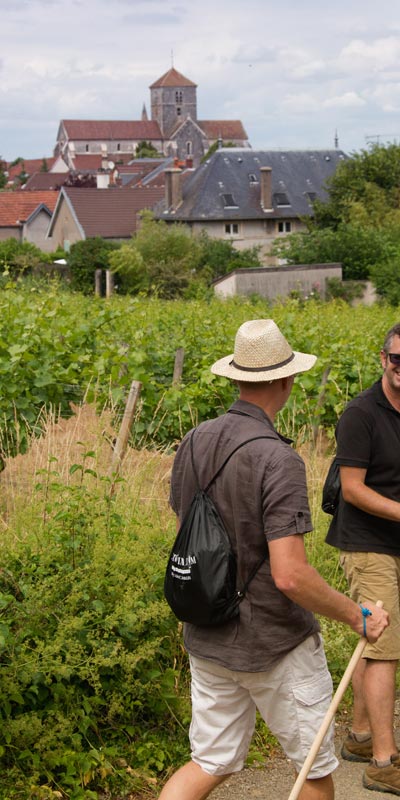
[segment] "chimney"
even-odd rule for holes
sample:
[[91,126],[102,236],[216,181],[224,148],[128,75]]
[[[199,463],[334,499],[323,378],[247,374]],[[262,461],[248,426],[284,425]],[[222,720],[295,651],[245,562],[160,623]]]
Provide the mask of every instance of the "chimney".
[[273,211],[272,200],[272,167],[260,167],[260,182],[261,196],[260,200],[262,209],[265,211]]
[[98,173],[96,174],[96,178],[97,188],[100,189],[107,189],[110,183],[110,173],[108,172],[101,172],[103,173]]
[[175,211],[182,201],[181,178],[181,169],[175,168],[171,168],[166,170],[165,171],[165,199],[167,211]]

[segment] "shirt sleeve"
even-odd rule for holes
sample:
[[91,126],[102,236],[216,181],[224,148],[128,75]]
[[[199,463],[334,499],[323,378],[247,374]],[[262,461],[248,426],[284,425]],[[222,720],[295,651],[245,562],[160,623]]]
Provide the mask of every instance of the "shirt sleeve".
[[305,466],[303,461],[297,453],[290,448],[268,469],[264,479],[262,505],[263,511],[264,532],[268,541],[284,537],[288,535],[303,534],[313,529],[308,500]]
[[362,409],[357,406],[349,406],[343,413],[336,428],[337,448],[337,459],[339,464],[345,466],[352,466],[360,468],[368,468],[370,462],[371,450],[371,420],[368,414]]

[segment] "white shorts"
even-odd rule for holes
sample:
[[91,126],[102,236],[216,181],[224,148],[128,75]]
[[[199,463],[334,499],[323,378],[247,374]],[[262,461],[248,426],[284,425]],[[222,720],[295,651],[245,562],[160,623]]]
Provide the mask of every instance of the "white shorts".
[[[301,769],[330,704],[332,695],[332,679],[327,668],[325,655],[320,634],[314,634],[280,660],[276,666],[265,672],[257,673],[233,671],[213,662],[190,655],[192,682],[192,719],[190,729],[190,739],[193,761],[210,775],[223,775],[239,771],[243,768],[254,729],[257,709],[293,764],[297,772]],[[308,776],[311,780],[321,778],[331,773],[338,765],[334,750],[334,732],[332,723]]]

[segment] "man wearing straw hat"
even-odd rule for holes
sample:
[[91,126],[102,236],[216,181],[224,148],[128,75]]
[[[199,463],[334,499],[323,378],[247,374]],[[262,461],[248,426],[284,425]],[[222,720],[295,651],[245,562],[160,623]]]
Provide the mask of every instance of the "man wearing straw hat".
[[[269,435],[247,444],[233,456],[209,491],[228,532],[237,562],[238,581],[243,585],[267,548],[268,555],[248,587],[238,616],[218,627],[184,625],[184,642],[190,658],[192,702],[192,720],[190,728],[191,760],[171,777],[160,794],[160,800],[203,800],[226,777],[242,769],[254,729],[257,708],[299,772],[331,701],[332,685],[314,612],[347,623],[359,634],[363,634],[363,617],[359,605],[330,587],[307,561],[304,546],[304,534],[312,530],[304,463],[291,446],[290,440],[276,433],[273,420],[290,395],[296,374],[311,369],[317,357],[294,351],[272,319],[245,321],[236,334],[234,353],[215,362],[210,371],[237,382],[240,398],[220,417],[200,424],[194,437],[194,459],[201,486],[205,485],[235,446],[250,438]],[[332,729],[324,741],[301,792],[300,800],[332,800],[334,794],[331,774],[336,767]],[[188,433],[178,449],[172,473],[170,502],[180,522],[184,517],[197,487],[192,467]],[[371,642],[376,640],[388,624],[388,615],[370,603],[366,635]]]

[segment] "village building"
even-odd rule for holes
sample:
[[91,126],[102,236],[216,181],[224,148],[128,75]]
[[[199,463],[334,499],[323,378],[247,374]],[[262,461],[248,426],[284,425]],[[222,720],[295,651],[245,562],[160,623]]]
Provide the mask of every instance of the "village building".
[[60,121],[54,153],[55,158],[61,157],[70,169],[75,169],[75,161],[78,156],[98,154],[112,166],[117,165],[127,159],[133,159],[140,142],[147,142],[162,155],[171,156],[196,167],[212,145],[219,141],[239,147],[250,147],[247,134],[240,120],[198,120],[197,105],[197,85],[172,67],[150,86],[151,116],[149,121],[145,105],[140,120],[133,121],[95,120],[68,120],[64,119]]

